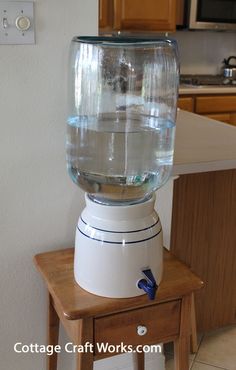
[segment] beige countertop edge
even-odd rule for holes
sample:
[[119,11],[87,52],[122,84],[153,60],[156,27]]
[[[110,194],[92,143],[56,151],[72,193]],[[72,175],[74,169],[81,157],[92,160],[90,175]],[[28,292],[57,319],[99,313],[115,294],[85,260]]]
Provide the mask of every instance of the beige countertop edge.
[[175,145],[174,162],[172,174],[175,175],[223,170],[236,168],[236,127],[220,122],[192,113],[181,110],[178,110],[177,115],[176,134]]
[[236,92],[236,85],[235,87],[225,86],[211,86],[213,87],[205,86],[200,86],[202,87],[196,86],[183,86],[185,87],[180,86],[179,91],[179,95],[198,94],[235,94]]
[[232,159],[233,160],[227,160],[219,161],[219,160],[207,162],[195,163],[191,163],[175,164],[173,165],[172,176],[176,176],[186,174],[200,173],[205,172],[209,172],[223,170],[236,169],[236,160]]

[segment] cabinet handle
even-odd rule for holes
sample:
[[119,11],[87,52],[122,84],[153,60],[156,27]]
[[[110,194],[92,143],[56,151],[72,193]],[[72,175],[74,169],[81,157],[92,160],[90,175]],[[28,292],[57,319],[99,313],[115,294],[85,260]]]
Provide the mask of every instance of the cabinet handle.
[[145,334],[146,336],[147,330],[148,332],[147,327],[140,325],[137,327],[137,334],[140,336],[144,336]]

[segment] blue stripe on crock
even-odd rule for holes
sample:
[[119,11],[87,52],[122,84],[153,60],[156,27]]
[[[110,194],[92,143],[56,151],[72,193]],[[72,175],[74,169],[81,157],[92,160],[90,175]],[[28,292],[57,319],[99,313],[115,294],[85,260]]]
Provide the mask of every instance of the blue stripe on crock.
[[108,230],[97,228],[93,226],[90,225],[83,220],[81,216],[80,218],[81,220],[85,225],[90,227],[96,230],[104,232],[119,234],[120,233],[124,234],[125,233],[135,233],[143,231],[145,231],[152,228],[158,224],[160,220],[158,217],[158,219],[154,224],[148,227],[141,229],[129,231],[116,231]]
[[111,241],[102,240],[95,238],[89,236],[84,233],[80,230],[78,226],[77,227],[77,228],[81,234],[90,239],[104,243],[112,244],[125,245],[139,243],[144,242],[150,240],[154,238],[160,234],[162,230],[162,228],[154,235],[148,238],[143,239],[141,240],[125,242],[126,243],[121,242],[117,242]]

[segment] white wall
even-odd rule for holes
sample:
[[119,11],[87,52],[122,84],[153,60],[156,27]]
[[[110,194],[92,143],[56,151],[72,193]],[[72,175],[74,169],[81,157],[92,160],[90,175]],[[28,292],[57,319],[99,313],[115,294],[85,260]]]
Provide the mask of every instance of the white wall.
[[[0,112],[1,116],[0,173],[0,370],[45,370],[45,354],[15,354],[12,348],[16,342],[46,344],[46,289],[32,262],[33,256],[40,252],[72,246],[74,242],[74,235],[77,219],[84,205],[83,193],[72,182],[66,172],[64,144],[65,140],[66,100],[66,79],[69,42],[74,35],[97,34],[97,0],[39,0],[35,2],[36,45],[0,45]],[[118,359],[100,363],[95,367],[109,370],[127,367],[131,368],[132,358],[123,356]],[[59,370],[72,369],[73,356],[64,354],[59,357]],[[148,369],[163,368],[163,356],[150,356]],[[61,344],[68,340],[62,329]]]
[[223,59],[236,54],[236,32],[225,32],[193,31],[178,31],[173,36],[178,40],[181,63],[181,73],[188,74],[216,74],[221,73],[220,68],[221,68]]
[[44,355],[18,355],[13,353],[13,346],[16,341],[27,343],[45,343],[46,333],[46,291],[41,279],[33,265],[32,258],[36,253],[70,246],[73,244],[75,225],[79,214],[84,204],[82,191],[75,187],[66,172],[64,143],[65,139],[67,58],[69,42],[74,35],[83,34],[97,34],[97,0],[39,0],[35,2],[36,36],[36,45],[0,45],[0,122],[1,128],[0,143],[0,370],[44,370]]

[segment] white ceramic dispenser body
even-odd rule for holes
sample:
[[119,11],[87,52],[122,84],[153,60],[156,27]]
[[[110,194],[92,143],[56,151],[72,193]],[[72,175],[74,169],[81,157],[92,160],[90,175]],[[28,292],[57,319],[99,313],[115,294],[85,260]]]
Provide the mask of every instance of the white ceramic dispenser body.
[[155,196],[144,202],[128,206],[120,205],[105,205],[93,202],[86,193],[86,207],[83,211],[79,219],[76,232],[74,267],[75,281],[84,289],[96,295],[113,298],[125,298],[138,296],[146,293],[137,286],[139,280],[144,278],[142,271],[150,268],[158,286],[162,278],[163,262],[163,246],[162,229],[159,217],[154,209]]

